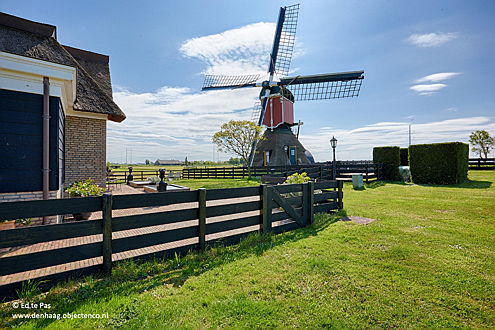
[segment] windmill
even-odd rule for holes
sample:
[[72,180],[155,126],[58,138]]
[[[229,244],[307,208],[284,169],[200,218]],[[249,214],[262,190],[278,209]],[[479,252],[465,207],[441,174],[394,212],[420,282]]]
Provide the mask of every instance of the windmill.
[[253,120],[260,126],[265,126],[264,138],[257,146],[255,142],[251,149],[250,164],[260,166],[307,164],[314,163],[313,157],[310,152],[304,148],[292,131],[290,127],[301,124],[294,121],[294,101],[305,101],[353,97],[358,96],[364,75],[364,71],[360,71],[288,77],[289,69],[294,46],[299,8],[299,4],[281,7],[276,28],[275,35],[268,68],[267,79],[260,81],[260,75],[206,75],[202,90],[227,89],[254,87],[261,87],[260,96],[260,102],[254,107]]

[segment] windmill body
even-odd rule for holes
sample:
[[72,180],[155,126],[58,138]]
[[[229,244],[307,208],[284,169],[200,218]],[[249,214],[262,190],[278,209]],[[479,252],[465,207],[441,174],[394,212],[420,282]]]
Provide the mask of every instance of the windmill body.
[[[261,142],[252,145],[250,161],[251,165],[262,166],[269,166],[307,164],[313,163],[314,159],[309,151],[305,149],[291,129],[293,125],[298,125],[294,119],[294,101],[304,101],[351,97],[358,96],[364,75],[364,71],[357,71],[327,74],[287,77],[295,41],[299,5],[281,7],[275,34],[268,71],[268,79],[260,82],[260,75],[235,76],[207,75],[202,90],[254,87],[261,87],[259,106],[254,108],[253,119],[258,125],[266,127]],[[275,80],[276,76],[283,78]]]

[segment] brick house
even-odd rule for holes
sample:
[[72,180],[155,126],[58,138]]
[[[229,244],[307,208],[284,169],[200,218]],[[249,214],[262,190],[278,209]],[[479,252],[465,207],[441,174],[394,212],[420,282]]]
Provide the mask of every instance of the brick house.
[[108,56],[66,46],[58,43],[55,26],[34,22],[0,12],[0,154],[3,158],[0,167],[0,202],[20,200],[63,197],[64,188],[76,181],[91,178],[100,186],[105,186],[106,166],[106,123],[108,119],[119,123],[125,119],[125,113],[113,102]]

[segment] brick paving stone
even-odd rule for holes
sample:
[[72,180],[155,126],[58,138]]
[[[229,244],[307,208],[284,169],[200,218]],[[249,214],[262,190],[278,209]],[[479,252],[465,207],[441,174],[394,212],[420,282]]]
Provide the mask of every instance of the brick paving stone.
[[[4,276],[0,276],[0,285],[16,282],[71,270],[79,269],[94,265],[102,264],[102,257],[97,257],[78,261]],[[80,237],[35,244],[19,247],[6,252],[0,253],[0,258],[26,254],[98,242],[102,242],[102,234]],[[198,243],[198,238],[187,239],[113,254],[113,260],[122,260],[134,256],[138,256],[166,250],[177,247]],[[139,228],[124,231],[112,232],[112,238],[114,239],[146,234],[180,228],[198,225],[198,219],[176,223]],[[141,214],[161,212],[184,209],[197,208],[199,203],[193,202],[157,207],[151,207],[128,209],[113,210],[112,215],[115,218],[125,216]],[[205,239],[210,240],[242,233],[259,230],[260,226],[257,225],[208,235]],[[220,221],[225,221],[242,217],[260,215],[260,211],[251,211],[237,214],[214,217],[207,219],[207,223],[212,223]],[[138,189],[125,185],[118,185],[119,187],[112,186],[110,189],[114,195],[123,195],[141,193],[145,193],[143,189]],[[207,201],[207,206],[220,205],[259,200],[259,196],[211,201]],[[102,217],[101,212],[94,212],[91,216],[90,220],[98,220]]]

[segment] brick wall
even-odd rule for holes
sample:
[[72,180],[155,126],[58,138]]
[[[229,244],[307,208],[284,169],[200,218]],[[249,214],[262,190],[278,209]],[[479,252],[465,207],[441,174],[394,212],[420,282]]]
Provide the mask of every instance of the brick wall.
[[66,117],[65,136],[65,188],[76,181],[83,180],[90,178],[98,185],[105,186],[106,172],[106,120],[68,116]]
[[[24,192],[8,193],[4,193],[0,194],[0,203],[5,202],[25,201],[32,200],[42,200],[42,191],[33,191],[31,192]],[[49,191],[49,199],[55,199],[61,197],[61,190],[57,191]],[[58,216],[48,216],[46,224],[53,224],[58,222]],[[31,218],[31,225],[42,225],[42,218]]]

